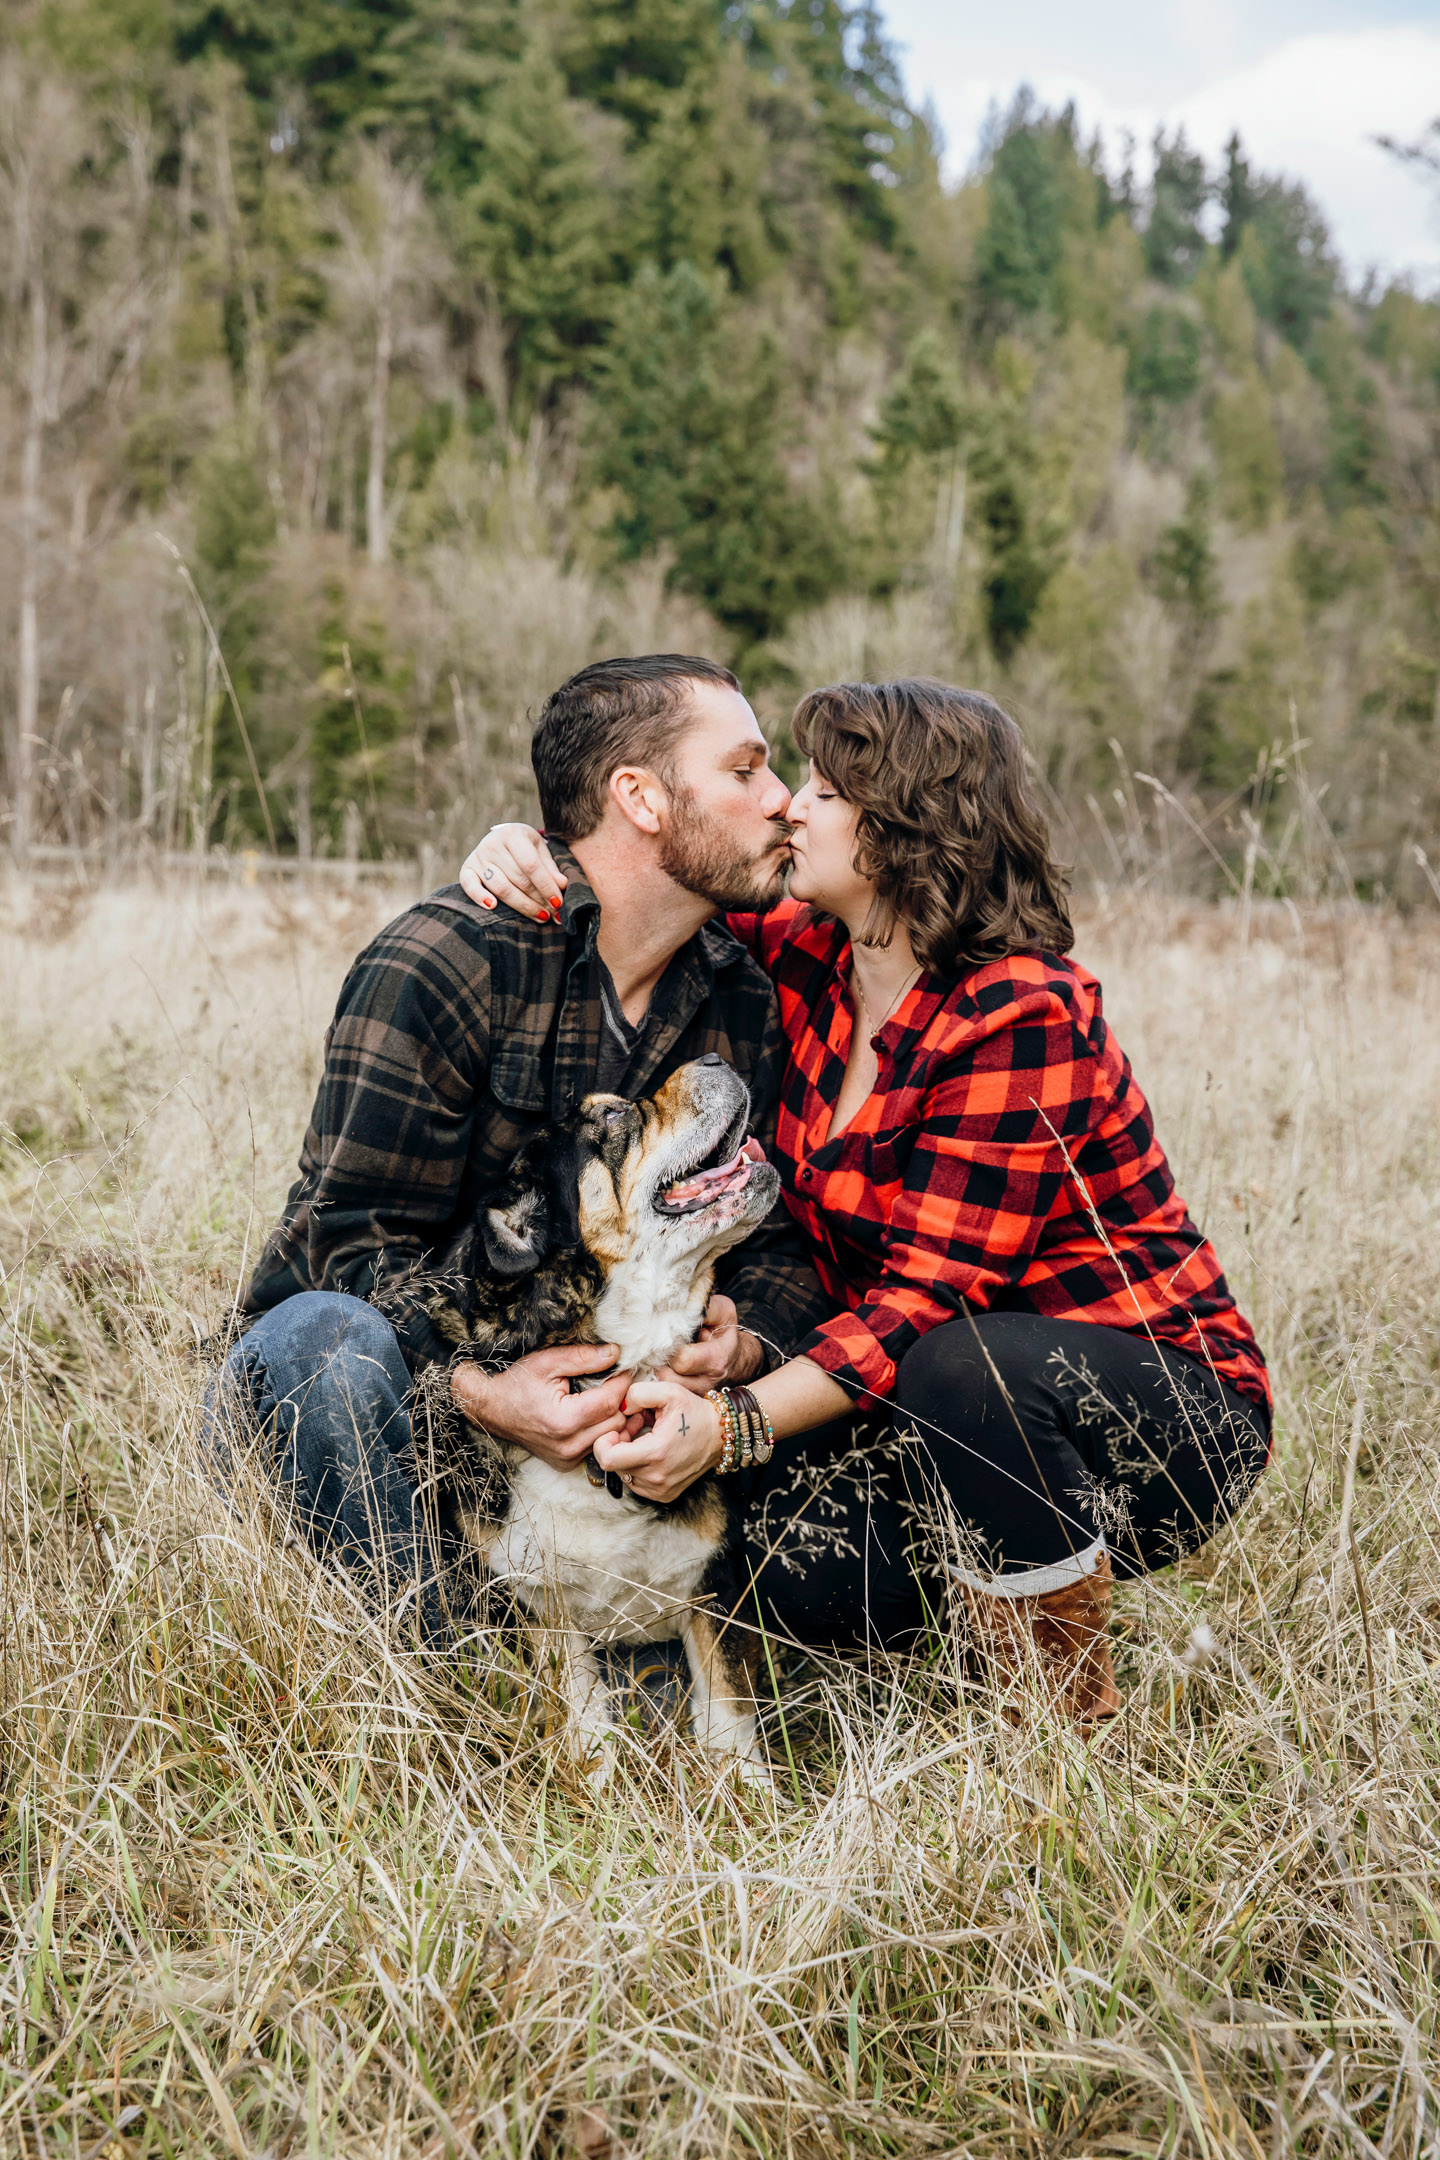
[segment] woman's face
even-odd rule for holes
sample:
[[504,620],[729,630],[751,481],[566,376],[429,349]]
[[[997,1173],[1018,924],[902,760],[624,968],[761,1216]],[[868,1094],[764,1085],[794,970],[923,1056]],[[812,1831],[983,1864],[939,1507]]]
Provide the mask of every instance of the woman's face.
[[788,884],[791,897],[823,908],[854,926],[867,915],[874,897],[874,885],[855,868],[858,814],[855,808],[838,795],[811,762],[808,782],[793,796],[788,815],[794,829],[792,845],[794,867]]

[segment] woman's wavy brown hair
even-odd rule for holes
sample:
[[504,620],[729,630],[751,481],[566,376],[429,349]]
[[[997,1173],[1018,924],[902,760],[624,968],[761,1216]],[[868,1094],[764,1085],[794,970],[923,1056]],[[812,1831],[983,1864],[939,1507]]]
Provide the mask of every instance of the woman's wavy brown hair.
[[1021,951],[1043,949],[1063,955],[1074,943],[1063,868],[1052,855],[1048,824],[1029,780],[1020,730],[1007,713],[983,695],[918,677],[879,684],[847,683],[811,691],[797,706],[792,723],[793,738],[825,782],[858,811],[856,868],[876,885],[876,901],[861,937],[866,944],[887,945],[897,922],[904,924],[917,960],[930,972],[947,974]]

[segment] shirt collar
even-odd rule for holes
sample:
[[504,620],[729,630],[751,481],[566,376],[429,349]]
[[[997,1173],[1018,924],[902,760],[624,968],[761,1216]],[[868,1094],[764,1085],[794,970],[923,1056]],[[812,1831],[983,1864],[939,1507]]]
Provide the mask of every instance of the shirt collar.
[[744,949],[721,919],[716,919],[703,925],[698,935],[698,940],[713,968],[717,970],[727,969],[744,957]]
[[564,844],[550,839],[547,844],[554,860],[567,878],[559,919],[566,934],[590,935],[592,924],[597,926],[601,907],[598,898],[575,857]]

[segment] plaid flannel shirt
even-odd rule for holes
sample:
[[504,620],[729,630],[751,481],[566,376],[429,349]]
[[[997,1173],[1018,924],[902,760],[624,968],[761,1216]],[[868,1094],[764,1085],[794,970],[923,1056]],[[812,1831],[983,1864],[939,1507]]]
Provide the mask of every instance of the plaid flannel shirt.
[[[539,1125],[562,1116],[594,1086],[601,1020],[593,959],[600,904],[573,857],[555,849],[569,879],[559,920],[537,925],[507,910],[484,911],[451,885],[391,922],[356,959],[342,986],[296,1181],[250,1281],[241,1314],[242,1326],[292,1294],[314,1288],[382,1298],[411,1364],[450,1356],[403,1279],[447,1244]],[[658,986],[624,1086],[635,1099],[650,1094],[683,1063],[713,1051],[729,1061],[751,1089],[752,1129],[771,1152],[784,1052],[773,990],[753,960],[722,926],[705,925],[673,959]],[[830,1307],[790,1218],[778,1204],[771,1218],[723,1260],[716,1281],[737,1303],[743,1323],[783,1357]]]
[[951,978],[922,977],[873,1039],[880,1065],[875,1089],[840,1136],[828,1136],[851,1045],[850,943],[843,927],[789,900],[765,915],[727,918],[776,983],[789,1052],[773,1158],[782,1174],[786,1202],[808,1237],[823,1283],[841,1310],[800,1342],[799,1351],[869,1400],[890,1393],[900,1358],[923,1333],[966,1310],[1026,1310],[1145,1334],[1198,1356],[1251,1401],[1269,1405],[1265,1362],[1228,1289],[1216,1255],[1179,1199],[1145,1099],[1103,1017],[1099,982],[1082,967],[1047,954],[1018,955]]

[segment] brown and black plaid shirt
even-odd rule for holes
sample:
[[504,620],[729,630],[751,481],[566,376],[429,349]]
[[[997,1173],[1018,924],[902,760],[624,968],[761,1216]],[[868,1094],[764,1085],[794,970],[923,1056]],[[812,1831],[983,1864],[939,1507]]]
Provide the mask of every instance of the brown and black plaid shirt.
[[[467,1221],[535,1128],[564,1114],[594,1087],[602,1020],[594,955],[600,904],[572,856],[555,849],[569,879],[558,923],[534,924],[507,910],[484,911],[451,885],[389,924],[356,959],[342,987],[296,1182],[246,1291],[241,1325],[295,1293],[316,1288],[367,1297],[379,1289],[411,1363],[450,1355],[399,1280],[431,1259]],[[623,1084],[632,1100],[652,1093],[682,1064],[711,1051],[724,1056],[751,1088],[752,1131],[772,1146],[785,1051],[773,989],[760,968],[724,927],[708,924],[676,955],[659,983]],[[743,1323],[782,1356],[831,1310],[793,1224],[779,1206],[773,1217],[722,1262],[719,1283],[736,1301]]]

